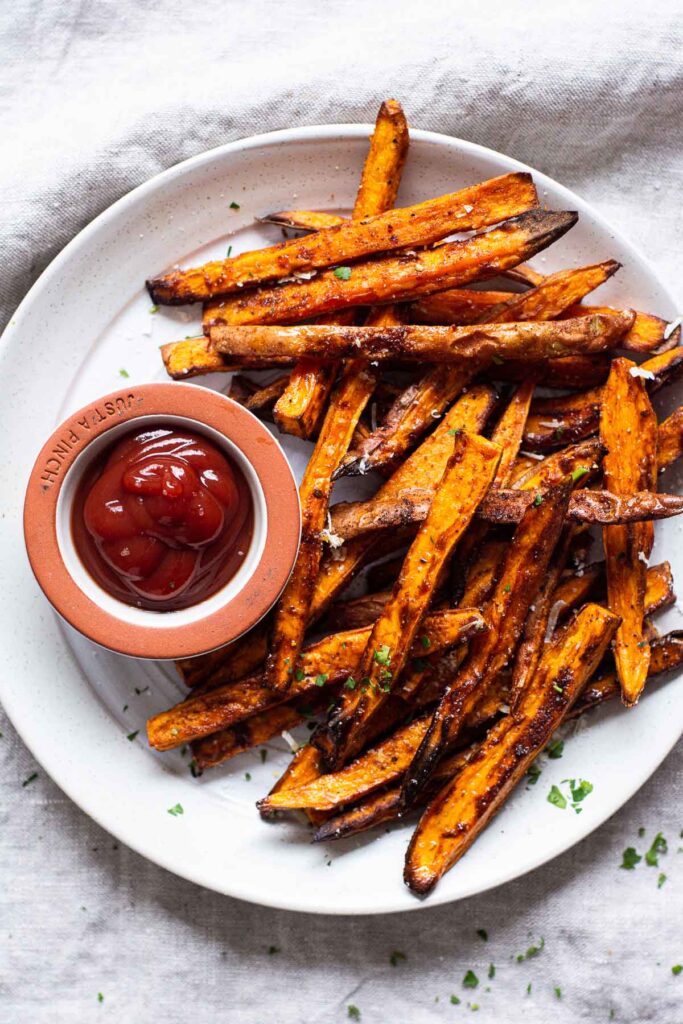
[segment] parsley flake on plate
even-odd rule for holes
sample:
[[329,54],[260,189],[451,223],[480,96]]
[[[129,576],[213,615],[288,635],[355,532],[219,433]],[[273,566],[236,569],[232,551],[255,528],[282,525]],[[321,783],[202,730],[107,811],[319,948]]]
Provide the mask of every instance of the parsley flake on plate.
[[400,961],[404,961],[408,958],[406,956],[402,951],[394,950],[391,954],[389,958],[391,966],[396,967]]
[[642,860],[642,856],[638,854],[634,847],[628,847],[623,851],[622,858],[622,862],[620,866],[622,869],[633,870],[637,864]]
[[547,796],[547,801],[559,809],[565,809],[567,806],[567,800],[557,786],[553,784]]
[[645,854],[645,861],[650,866],[659,866],[658,858],[660,853],[665,855],[668,851],[668,845],[666,840],[661,832],[656,834],[649,850]]
[[483,940],[481,941],[488,942],[488,934],[486,929],[481,928],[476,930],[477,935]]
[[350,1003],[347,1008],[347,1014],[348,1018],[355,1021],[359,1021],[361,1018],[361,1012],[358,1007]]
[[167,810],[167,813],[173,816],[179,816],[184,814],[184,810],[181,804],[177,802],[177,804]]
[[463,979],[462,984],[465,988],[471,989],[478,988],[479,980],[475,973],[470,969],[466,973]]
[[345,281],[349,280],[352,272],[350,267],[346,266],[342,266],[334,269],[334,276],[339,279]]

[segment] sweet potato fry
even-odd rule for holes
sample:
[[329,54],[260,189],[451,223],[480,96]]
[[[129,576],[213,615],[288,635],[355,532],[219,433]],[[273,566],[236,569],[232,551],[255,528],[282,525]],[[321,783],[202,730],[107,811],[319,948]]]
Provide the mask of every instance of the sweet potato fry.
[[423,813],[407,851],[404,878],[410,889],[418,895],[427,895],[438,881],[463,855],[499,808],[567,714],[586,682],[595,670],[614,634],[619,620],[615,615],[595,605],[587,605],[576,617],[570,625],[548,648],[536,674],[520,705],[518,721],[510,715],[493,727],[472,758],[438,794]]
[[[349,274],[323,270],[310,280],[301,283],[262,288],[241,296],[231,296],[208,303],[205,312],[205,330],[211,331],[218,324],[242,325],[288,323],[351,306],[380,304],[411,299],[450,287],[493,276],[548,246],[573,226],[577,218],[575,213],[531,211],[506,221],[497,228],[461,241],[454,241],[436,248],[384,257],[353,265]],[[300,240],[308,246],[319,234]],[[394,213],[383,216],[395,220]],[[350,229],[361,225],[349,224]]]
[[158,304],[182,304],[206,300],[217,295],[225,295],[244,286],[251,286],[352,261],[376,253],[430,244],[457,231],[477,230],[529,210],[536,205],[537,199],[531,176],[525,173],[514,173],[490,180],[435,199],[394,211],[320,230],[311,235],[186,270],[175,270],[146,282],[153,301]]
[[[357,221],[390,211],[394,205],[409,141],[408,125],[401,107],[394,99],[382,103],[377,117],[351,219]],[[274,408],[275,419],[282,431],[304,438],[311,438],[320,419],[338,371],[338,365],[304,357],[292,371],[290,382]],[[349,310],[327,318],[324,322],[351,325],[354,321],[354,310]]]
[[563,389],[580,388],[593,388],[605,382],[609,374],[610,360],[609,355],[576,355],[535,362],[531,361],[507,360],[490,368],[490,374],[495,379],[507,382],[525,381],[531,373],[537,378],[538,384],[543,387]]
[[[409,651],[429,604],[447,558],[470,521],[478,504],[492,480],[500,455],[499,447],[476,435],[460,434],[454,438],[453,450],[435,493],[427,516],[407,554],[391,598],[373,627],[358,667],[358,681],[346,680],[342,702],[325,725],[317,730],[310,741],[322,752],[325,764],[330,770],[340,766],[361,749],[365,742],[372,717],[380,710],[388,693],[394,689],[409,655]],[[422,641],[423,649],[429,649],[429,639]]]
[[405,311],[405,319],[407,323],[416,323],[438,325],[464,325],[477,323],[480,317],[489,310],[513,297],[517,293],[498,291],[487,291],[471,289],[451,289],[424,297],[407,305]]
[[[496,293],[475,292],[479,296],[490,296],[489,300],[479,299],[474,302],[480,304],[474,319],[461,320],[463,291],[454,290],[427,297],[410,307],[408,316],[415,312],[418,321],[433,324],[452,324],[482,322],[488,323],[543,319],[554,319],[612,276],[621,266],[617,261],[609,260],[599,264],[554,273],[543,279],[541,283],[527,292],[495,298]],[[578,307],[582,310],[575,315],[583,315],[583,307]]]
[[[633,325],[621,340],[620,347],[634,352],[647,353],[657,349],[672,348],[680,344],[680,326],[667,335],[668,322],[656,316],[636,311]],[[576,304],[565,309],[563,316],[571,317],[585,315],[591,315],[597,312],[608,312],[611,307],[584,306],[580,304]]]
[[347,219],[335,213],[330,213],[323,211],[295,210],[286,210],[266,214],[265,216],[256,218],[259,223],[273,224],[282,228],[307,232],[313,232],[345,223]]
[[[327,818],[319,827],[314,835],[314,842],[330,841],[355,835],[383,823],[398,819],[404,810],[401,798],[401,785],[394,784],[378,792],[374,792],[352,805]],[[565,720],[577,718],[589,710],[615,698],[619,695],[619,685],[614,672],[596,678],[583,689],[574,705],[570,709]],[[681,634],[671,633],[656,640],[652,646],[652,656],[648,680],[661,672],[677,668],[683,663],[683,642]],[[438,784],[445,779],[454,777],[471,759],[480,744],[476,743],[444,759],[435,771],[434,781]],[[487,713],[489,717],[496,708],[493,702]],[[501,699],[496,694],[496,701]]]
[[531,321],[490,326],[440,327],[431,326],[343,327],[321,324],[288,326],[228,326],[211,328],[210,343],[229,362],[233,363],[248,355],[255,354],[264,359],[311,357],[330,360],[356,357],[361,351],[368,360],[398,359],[410,361],[457,362],[470,359],[485,365],[495,358],[538,359],[603,351],[614,347],[633,319],[628,310],[609,317],[581,318],[561,321]]
[[324,527],[332,484],[332,475],[348,446],[360,416],[374,388],[375,376],[367,366],[354,359],[347,365],[329,405],[314,451],[308,464],[300,488],[302,515],[302,530],[300,548],[294,568],[276,608],[266,669],[267,685],[274,690],[286,690],[291,682],[292,672],[301,647],[306,626],[309,621],[314,588],[322,556],[323,543],[321,534]]
[[657,448],[658,468],[660,472],[679,459],[683,454],[683,406],[677,409],[665,420],[659,425],[658,430]]
[[455,740],[466,717],[513,655],[519,639],[531,604],[544,577],[562,529],[570,497],[570,481],[544,491],[542,502],[531,504],[521,521],[508,548],[496,587],[484,610],[489,629],[484,640],[475,639],[470,645],[467,658],[438,705],[427,733],[412,763],[404,785],[404,799],[409,806],[418,798],[450,744]]
[[354,599],[339,602],[333,606],[325,620],[324,625],[335,630],[362,628],[375,622],[391,597],[392,589],[380,591],[375,591]]
[[[606,449],[603,464],[605,486],[617,494],[621,495],[647,488],[655,490],[657,469],[657,421],[642,379],[632,374],[635,364],[625,359],[615,359],[603,395],[600,423],[600,438]],[[616,635],[614,654],[624,702],[628,707],[636,704],[647,677],[650,649],[643,632],[646,568],[654,538],[653,524],[647,521],[626,526],[610,526],[603,529],[609,606],[622,620]]]
[[[537,400],[532,405],[525,432],[524,445],[533,451],[546,451],[589,436],[597,432],[599,425],[602,391],[600,387],[577,394]],[[683,347],[678,347],[652,357],[640,365],[638,372],[642,377],[651,395],[674,380],[683,372]]]
[[[282,693],[266,688],[264,675],[260,673],[197,696],[192,696],[174,707],[151,718],[147,725],[149,743],[158,750],[166,750],[206,735],[286,701],[317,693],[320,686],[332,686],[346,678],[356,667],[372,632],[369,628],[339,633],[326,637],[302,651],[288,692]],[[437,650],[458,644],[485,628],[481,614],[472,608],[434,612],[426,617],[423,627],[431,645]],[[418,656],[421,645],[410,656]]]
[[[322,710],[322,702],[316,702],[309,697],[301,701],[276,706],[227,728],[192,743],[191,750],[193,755],[195,770],[200,773],[218,765],[281,734],[283,730],[290,730],[311,716],[311,712]],[[329,702],[329,692],[325,699]]]

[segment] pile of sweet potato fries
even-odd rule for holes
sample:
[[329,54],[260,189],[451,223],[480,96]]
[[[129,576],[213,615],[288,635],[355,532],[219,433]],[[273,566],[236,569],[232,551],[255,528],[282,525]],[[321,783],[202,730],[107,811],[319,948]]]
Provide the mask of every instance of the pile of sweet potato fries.
[[[306,210],[283,211],[267,218],[287,230],[284,243],[187,270],[176,269],[147,283],[155,304],[204,303],[204,335],[163,347],[163,360],[172,378],[234,370],[230,394],[286,432],[315,442],[301,486],[302,539],[294,571],[273,613],[246,636],[209,655],[178,664],[191,696],[148,722],[149,742],[160,751],[191,743],[196,769],[201,772],[308,720],[315,730],[259,807],[264,818],[286,810],[305,810],[319,841],[349,836],[419,809],[421,814],[407,853],[404,878],[413,892],[425,895],[462,856],[563,722],[620,694],[625,706],[635,706],[648,679],[683,664],[683,634],[658,635],[651,615],[675,600],[669,564],[649,566],[654,520],[683,512],[683,497],[657,492],[657,476],[683,453],[683,407],[659,424],[649,398],[683,371],[680,329],[649,313],[584,305],[585,297],[620,269],[614,259],[543,276],[526,263],[575,225],[577,213],[542,210],[530,174],[512,173],[409,207],[393,209],[410,136],[401,106],[391,99],[381,105],[351,218]],[[329,505],[335,479],[373,471],[379,487],[369,500]],[[586,562],[596,525],[601,529],[605,561]],[[367,594],[343,601],[339,595],[363,571]],[[265,384],[243,375],[243,371],[275,368],[281,375]],[[496,291],[465,287],[497,277]]]

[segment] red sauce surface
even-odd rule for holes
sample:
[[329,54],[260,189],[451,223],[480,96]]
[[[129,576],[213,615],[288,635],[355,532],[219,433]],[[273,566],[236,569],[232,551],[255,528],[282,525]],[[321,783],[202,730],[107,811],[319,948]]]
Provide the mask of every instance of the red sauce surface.
[[76,492],[72,514],[72,532],[76,550],[91,576],[112,596],[131,605],[164,612],[189,607],[211,596],[234,576],[248,553],[253,527],[253,506],[249,487],[240,469],[221,449],[202,435],[179,429],[159,427],[131,432],[108,448],[87,470]]

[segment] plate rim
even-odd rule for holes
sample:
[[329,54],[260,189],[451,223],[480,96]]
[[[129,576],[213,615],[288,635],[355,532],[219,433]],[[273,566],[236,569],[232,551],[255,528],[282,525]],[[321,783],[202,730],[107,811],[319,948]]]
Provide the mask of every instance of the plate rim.
[[[148,840],[136,833],[130,835],[114,816],[105,820],[97,805],[78,792],[77,780],[51,756],[40,753],[40,738],[31,734],[31,714],[23,716],[20,701],[14,701],[0,674],[0,697],[10,721],[34,758],[76,806],[110,834],[147,859],[176,875],[216,892],[267,907],[302,913],[316,913],[334,916],[368,916],[377,914],[402,913],[433,908],[472,897],[521,877],[574,847],[625,805],[650,778],[680,739],[680,734],[664,747],[652,748],[644,770],[622,790],[617,802],[601,808],[591,819],[588,829],[569,845],[561,838],[541,854],[498,874],[494,880],[483,879],[466,893],[450,894],[445,887],[437,889],[427,901],[415,899],[398,907],[396,900],[368,908],[353,905],[343,907],[313,906],[262,895],[248,884],[237,887],[230,885],[229,873],[220,887],[198,867],[181,863],[165,852],[163,844],[151,851]],[[196,154],[159,172],[127,192],[103,210],[70,239],[43,270],[12,314],[0,338],[0,353],[11,344],[11,336],[32,304],[77,249],[120,211],[182,175],[216,158],[255,148],[302,141],[320,141],[367,138],[374,127],[370,123],[340,123],[287,128],[236,139]],[[411,128],[411,139],[454,149],[462,154],[491,159],[511,170],[529,171],[539,187],[546,182],[582,209],[638,263],[647,270],[674,310],[680,305],[647,256],[604,217],[593,205],[566,186],[535,168],[501,152],[461,138],[427,130]],[[74,667],[82,674],[80,666],[74,661]]]

